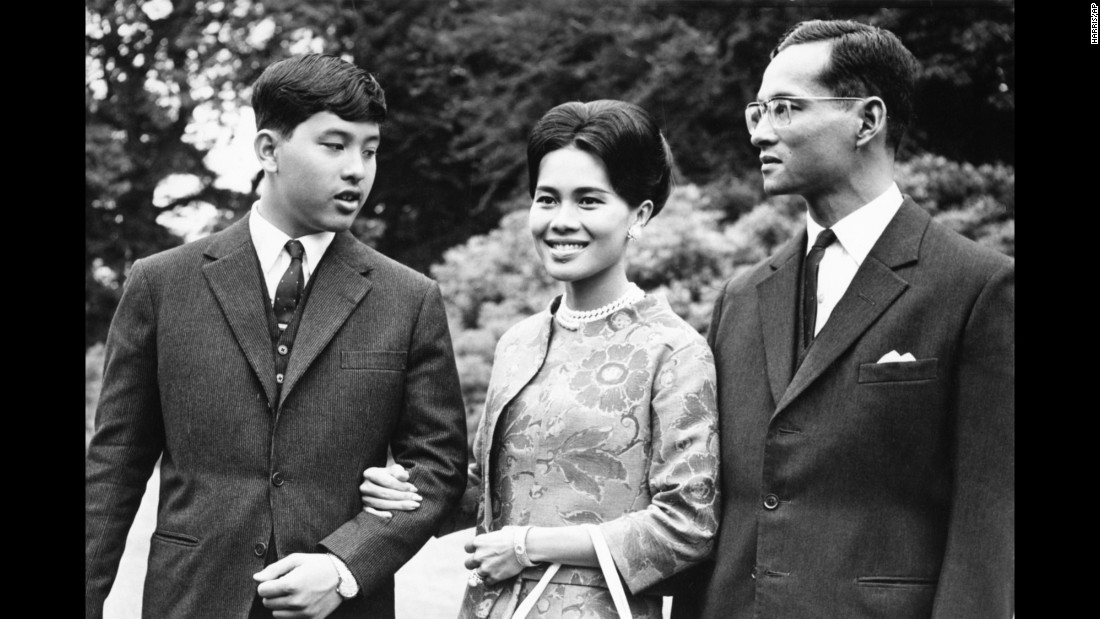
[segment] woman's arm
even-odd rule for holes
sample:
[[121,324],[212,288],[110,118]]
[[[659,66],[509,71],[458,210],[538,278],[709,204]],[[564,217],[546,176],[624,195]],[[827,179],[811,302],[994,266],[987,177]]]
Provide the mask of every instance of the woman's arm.
[[525,536],[523,527],[506,526],[499,530],[479,535],[465,545],[465,551],[469,554],[464,563],[467,569],[475,570],[490,585],[512,577],[521,572],[525,566],[521,564],[515,545],[524,537],[528,557],[532,563],[560,563],[577,566],[600,567],[589,535],[582,526],[546,527],[530,527]]
[[629,513],[600,525],[617,568],[630,591],[637,593],[707,557],[711,551],[719,520],[719,453],[715,371],[712,353],[702,337],[693,337],[685,346],[680,336],[669,340],[679,343],[676,349],[666,348],[656,366],[652,387],[650,416],[652,435],[649,466],[650,505],[645,509]]

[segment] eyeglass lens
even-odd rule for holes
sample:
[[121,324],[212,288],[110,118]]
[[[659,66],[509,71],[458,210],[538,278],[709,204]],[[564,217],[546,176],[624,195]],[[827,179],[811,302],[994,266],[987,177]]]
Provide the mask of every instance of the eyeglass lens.
[[770,115],[769,120],[774,126],[778,127],[787,126],[790,122],[790,102],[784,99],[774,99],[770,101],[762,103],[758,102],[749,104],[746,108],[746,119],[749,131],[754,131],[765,111]]

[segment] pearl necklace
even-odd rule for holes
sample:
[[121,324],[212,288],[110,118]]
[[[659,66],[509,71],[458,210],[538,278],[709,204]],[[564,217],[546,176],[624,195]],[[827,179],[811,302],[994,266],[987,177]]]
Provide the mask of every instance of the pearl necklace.
[[593,310],[585,311],[577,311],[569,309],[563,300],[555,314],[555,318],[559,325],[571,331],[577,331],[582,324],[605,318],[625,307],[631,305],[644,298],[645,292],[634,283],[630,282],[627,290],[622,296],[608,304]]

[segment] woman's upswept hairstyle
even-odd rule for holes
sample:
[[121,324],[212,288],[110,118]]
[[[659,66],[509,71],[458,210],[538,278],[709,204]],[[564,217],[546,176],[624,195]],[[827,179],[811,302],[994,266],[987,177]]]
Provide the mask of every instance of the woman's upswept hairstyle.
[[552,108],[536,124],[530,133],[527,149],[530,195],[534,197],[541,160],[549,153],[572,145],[598,158],[605,164],[612,189],[632,207],[636,207],[646,200],[653,201],[652,218],[662,209],[670,193],[672,184],[672,154],[665,139],[653,118],[639,106],[619,100],[598,100],[589,102],[568,102]]
[[271,129],[289,137],[298,125],[320,111],[330,112],[349,122],[371,122],[380,123],[386,118],[387,110],[383,89],[371,74],[351,63],[331,55],[309,54],[284,59],[269,66],[254,83],[252,102],[258,130]]
[[833,43],[830,61],[817,80],[835,96],[846,97],[880,96],[886,104],[888,117],[886,142],[896,150],[914,115],[912,99],[919,65],[915,57],[891,31],[850,20],[808,20],[797,24],[787,31],[771,54],[771,58],[792,45],[828,40]]

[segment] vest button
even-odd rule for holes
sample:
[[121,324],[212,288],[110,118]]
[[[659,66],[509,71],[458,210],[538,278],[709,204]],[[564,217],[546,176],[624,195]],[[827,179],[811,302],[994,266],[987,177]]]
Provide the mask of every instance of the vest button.
[[285,355],[288,353],[289,349],[284,343],[283,345],[279,345],[277,350],[280,355]]
[[276,380],[278,384],[282,384],[284,381],[284,375],[281,373],[277,373],[276,378]]

